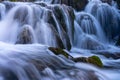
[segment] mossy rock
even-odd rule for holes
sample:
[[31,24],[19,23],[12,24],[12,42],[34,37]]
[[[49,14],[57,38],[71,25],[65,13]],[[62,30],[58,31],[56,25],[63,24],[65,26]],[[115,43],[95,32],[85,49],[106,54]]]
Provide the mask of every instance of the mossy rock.
[[61,48],[49,47],[48,49],[51,51],[56,55],[62,55],[66,57],[67,58],[74,58],[62,49]]
[[49,47],[48,49],[54,53],[56,55],[62,55],[69,59],[73,60],[75,62],[80,62],[89,63],[99,67],[103,67],[103,64],[100,58],[97,56],[83,57],[74,58],[62,49],[60,48]]
[[103,64],[101,60],[98,56],[93,56],[89,57],[88,58],[86,57],[81,57],[75,58],[72,60],[76,62],[80,62],[89,63],[95,65],[99,67],[103,67]]
[[88,57],[87,61],[88,59],[88,63],[91,63],[97,66],[102,67],[103,67],[103,64],[101,60],[98,56],[90,56],[92,57]]

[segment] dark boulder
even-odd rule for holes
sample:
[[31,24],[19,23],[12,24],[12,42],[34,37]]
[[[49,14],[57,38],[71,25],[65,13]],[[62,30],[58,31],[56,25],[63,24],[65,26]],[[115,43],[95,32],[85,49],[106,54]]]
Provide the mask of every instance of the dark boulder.
[[77,11],[84,10],[84,9],[88,2],[88,0],[62,0],[62,4],[67,4],[65,5],[71,6],[77,10]]
[[49,0],[48,1],[42,0],[40,1],[44,1],[48,3],[55,4],[64,4],[68,6],[71,6],[78,11],[84,10],[84,9],[88,2],[88,0],[53,0],[49,1]]
[[67,52],[60,48],[49,47],[48,49],[51,51],[56,55],[62,55],[66,57],[67,58],[74,58],[72,56],[67,53]]
[[17,35],[17,39],[16,44],[30,44],[34,43],[34,39],[33,32],[30,26],[26,25],[22,27],[20,31],[18,37]]

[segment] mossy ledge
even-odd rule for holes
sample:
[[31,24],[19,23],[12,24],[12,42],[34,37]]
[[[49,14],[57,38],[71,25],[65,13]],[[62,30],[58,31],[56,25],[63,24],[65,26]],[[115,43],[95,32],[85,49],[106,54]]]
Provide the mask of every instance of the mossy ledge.
[[75,62],[80,62],[92,64],[98,67],[103,67],[103,64],[100,58],[99,57],[94,55],[89,57],[82,57],[74,58],[65,51],[62,49],[61,48],[49,47],[48,49],[54,53],[56,55],[62,55],[69,59],[70,59]]

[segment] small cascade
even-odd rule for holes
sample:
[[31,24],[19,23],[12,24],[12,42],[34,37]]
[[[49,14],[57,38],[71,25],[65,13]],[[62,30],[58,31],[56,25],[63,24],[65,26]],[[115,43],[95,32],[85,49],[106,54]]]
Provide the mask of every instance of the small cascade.
[[6,9],[6,8],[4,4],[0,3],[0,20],[1,20],[5,17]]
[[58,47],[58,45],[56,37],[57,33],[55,35],[54,28],[52,30],[52,26],[48,24],[43,21],[42,21],[38,23],[35,29],[35,32],[38,42],[39,43],[51,46],[56,47]]
[[[17,21],[13,21],[13,19],[9,18],[9,20],[7,19],[8,17],[7,18],[0,22],[0,41],[6,42],[9,43],[15,43],[15,42],[17,38],[18,31],[19,23]],[[7,23],[7,24],[6,25],[6,23]]]
[[112,42],[113,40],[119,33],[120,28],[119,27],[120,18],[119,13],[117,9],[111,6],[106,3],[103,3],[99,1],[90,1],[88,5],[87,6],[85,11],[89,13],[90,13],[95,16],[100,23],[101,26],[104,31],[107,38],[109,42]]
[[83,12],[78,12],[80,13],[76,13],[76,20],[84,32],[85,33],[87,34],[96,36],[97,38],[103,42],[105,42],[105,36],[97,20],[91,15],[87,13]]
[[[13,18],[14,20],[18,21],[20,23],[20,25],[29,24],[30,25],[33,26],[32,24],[34,23],[32,23],[33,22],[33,19],[32,18],[33,18],[33,11],[32,11],[32,8],[29,6],[24,4],[19,6],[19,5],[13,8],[12,7],[11,14],[13,14],[14,15]],[[12,12],[14,12],[12,13]],[[13,11],[12,10],[13,10]],[[13,13],[14,13],[14,14]]]
[[74,27],[75,25],[74,29],[75,28],[74,38],[73,42],[74,40],[73,44],[75,44],[72,46],[76,47],[78,45],[80,38],[81,40],[81,35],[84,34],[84,33],[80,26],[77,22],[78,21],[74,21]]
[[[56,26],[55,26],[57,31],[58,31],[59,34],[64,46],[66,49],[70,49],[71,46],[70,41],[69,35],[72,36],[70,35],[71,34],[67,35],[67,31],[70,32],[67,30],[66,32],[67,27],[65,26],[67,23],[64,24],[64,22],[62,22],[66,20],[62,17],[65,17],[62,15],[64,15],[60,5],[56,5],[58,6],[54,6],[52,9],[53,11],[53,15],[52,15]],[[62,16],[59,16],[60,15]],[[62,26],[62,24],[63,24],[63,25]],[[63,20],[62,20],[62,19],[63,19]]]

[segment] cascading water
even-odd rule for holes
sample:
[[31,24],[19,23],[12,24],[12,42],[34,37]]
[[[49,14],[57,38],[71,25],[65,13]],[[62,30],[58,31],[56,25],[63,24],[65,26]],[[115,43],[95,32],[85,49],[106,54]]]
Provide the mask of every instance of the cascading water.
[[[71,7],[67,6],[63,4],[49,4],[52,3],[61,3],[61,0],[41,0],[41,2],[30,3],[28,2],[22,3],[24,2],[11,2],[7,1],[0,3],[0,80],[118,80],[120,76],[118,76],[120,71],[119,62],[120,49],[114,45],[110,45],[108,41],[115,41],[112,39],[119,35],[119,28],[120,30],[119,23],[119,15],[118,10],[114,8],[105,3],[98,1],[93,0],[89,2],[84,12],[77,12]],[[89,64],[80,63],[76,63],[72,60],[68,59],[61,55],[56,55],[47,48],[54,47],[65,49],[70,55],[75,56],[86,56],[95,55],[99,56],[102,60],[104,64],[104,69],[99,69]],[[112,76],[107,73],[113,72]],[[105,14],[109,12],[109,15]],[[108,18],[110,14],[111,18]],[[109,70],[113,68],[115,70]],[[116,20],[113,22],[111,21]]]
[[118,10],[114,7],[111,6],[106,3],[103,3],[99,1],[91,1],[87,6],[85,11],[89,13],[90,13],[95,16],[100,23],[102,28],[104,31],[107,38],[110,43],[114,41],[113,40],[119,33],[120,28],[119,27],[120,18]]

